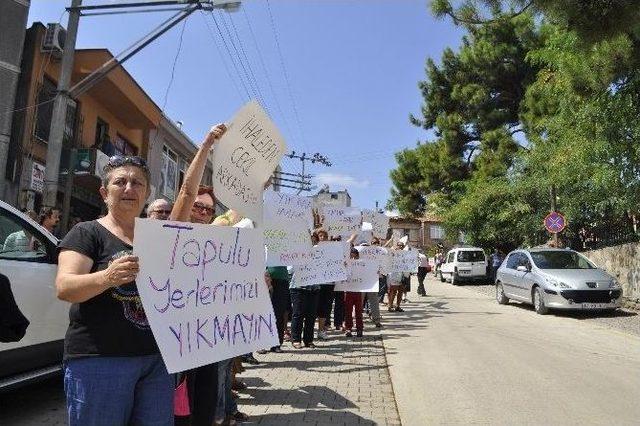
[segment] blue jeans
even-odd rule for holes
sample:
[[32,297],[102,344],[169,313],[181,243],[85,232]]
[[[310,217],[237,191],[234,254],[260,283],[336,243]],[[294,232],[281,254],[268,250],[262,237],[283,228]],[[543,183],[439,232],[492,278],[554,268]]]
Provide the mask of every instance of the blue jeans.
[[233,358],[218,362],[218,393],[215,414],[216,412],[216,419],[218,422],[225,419],[225,417],[235,414],[238,409],[236,401],[232,398],[232,368]]
[[168,374],[160,355],[121,357],[87,357],[66,360],[64,367],[64,384],[69,422],[70,426],[101,425],[109,426],[120,425],[161,425],[172,426],[174,421],[173,408],[174,382],[172,376]]

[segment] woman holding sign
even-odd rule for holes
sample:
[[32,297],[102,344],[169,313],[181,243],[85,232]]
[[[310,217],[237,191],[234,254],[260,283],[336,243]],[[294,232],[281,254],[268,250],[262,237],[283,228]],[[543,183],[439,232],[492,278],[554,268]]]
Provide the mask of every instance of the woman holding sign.
[[[214,189],[200,185],[207,162],[208,156],[216,141],[220,139],[226,131],[226,127],[223,123],[212,127],[186,172],[184,181],[179,192],[171,214],[171,220],[207,224],[212,222],[215,210]],[[187,372],[186,377],[189,390],[189,395],[191,410],[190,425],[195,426],[211,426],[215,419],[216,403],[218,399],[218,362],[196,368]]]
[[173,425],[173,379],[167,372],[143,310],[135,280],[139,270],[138,259],[131,255],[135,218],[141,214],[150,191],[150,175],[144,159],[137,157],[113,156],[106,165],[100,193],[108,209],[107,215],[97,220],[76,224],[60,244],[59,264],[56,285],[58,298],[72,303],[70,310],[70,324],[65,337],[64,352],[64,384],[70,425],[111,425],[134,424]]

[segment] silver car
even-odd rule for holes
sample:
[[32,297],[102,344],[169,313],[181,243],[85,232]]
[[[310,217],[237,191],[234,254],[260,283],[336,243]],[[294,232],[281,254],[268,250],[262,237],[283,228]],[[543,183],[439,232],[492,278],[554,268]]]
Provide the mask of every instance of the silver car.
[[622,298],[622,289],[617,280],[595,265],[584,256],[572,250],[564,249],[536,248],[512,251],[497,271],[496,282],[496,298],[499,304],[505,304],[512,300],[533,304],[537,314],[547,314],[550,309],[593,310],[615,310],[621,306]]

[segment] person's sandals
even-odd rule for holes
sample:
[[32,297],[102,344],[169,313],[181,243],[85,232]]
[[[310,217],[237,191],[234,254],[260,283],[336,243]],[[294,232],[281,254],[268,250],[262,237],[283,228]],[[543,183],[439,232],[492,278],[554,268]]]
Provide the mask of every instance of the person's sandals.
[[302,347],[302,343],[300,342],[293,342],[292,345],[295,349],[301,349]]
[[356,336],[357,337],[363,337],[363,331],[357,331]]
[[271,348],[270,351],[274,353],[282,353],[283,351],[281,347],[279,346],[275,346]]
[[395,308],[395,312],[405,312],[403,308],[402,310],[402,308],[398,306],[398,307]]
[[316,348],[316,345],[312,342],[308,343],[304,343],[306,344],[304,346],[308,348],[312,348],[310,349]]
[[394,307],[390,305],[388,308],[388,312],[393,312],[395,311]]
[[239,422],[245,422],[249,420],[249,416],[245,413],[238,411],[236,411],[232,416],[232,418]]
[[234,390],[238,391],[247,389],[247,384],[239,380],[237,380],[233,382],[232,386],[232,390]]
[[352,332],[350,331],[346,331],[345,336],[348,337],[352,337]]

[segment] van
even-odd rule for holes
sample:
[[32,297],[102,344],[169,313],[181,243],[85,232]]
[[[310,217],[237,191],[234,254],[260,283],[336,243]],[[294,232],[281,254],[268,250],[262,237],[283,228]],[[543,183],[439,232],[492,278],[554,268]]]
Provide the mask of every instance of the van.
[[463,282],[472,282],[485,281],[487,278],[487,266],[488,264],[487,257],[483,249],[475,247],[458,247],[450,250],[445,257],[445,259],[439,271],[439,277],[442,282],[448,281],[457,286]]

